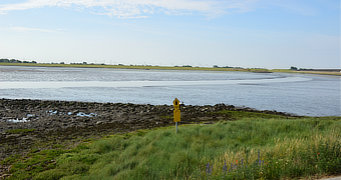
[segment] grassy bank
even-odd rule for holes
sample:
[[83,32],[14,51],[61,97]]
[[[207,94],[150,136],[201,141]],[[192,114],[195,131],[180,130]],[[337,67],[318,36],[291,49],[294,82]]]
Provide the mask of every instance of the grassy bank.
[[46,67],[66,67],[87,68],[107,68],[128,69],[143,69],[170,70],[191,70],[212,71],[231,71],[252,72],[258,72],[262,73],[266,72],[270,72],[270,71],[266,69],[252,68],[243,69],[239,68],[222,68],[204,67],[200,67],[180,66],[175,67],[167,66],[148,66],[128,65],[110,65],[90,64],[53,64],[33,63],[0,63],[0,66],[25,66]]
[[324,75],[328,75],[341,76],[341,72],[337,72],[321,71],[297,71],[286,69],[274,69],[269,71],[274,72],[289,73],[293,73],[308,74],[313,74]]
[[201,67],[181,66],[172,66],[174,67],[168,66],[149,66],[129,65],[110,65],[90,64],[53,64],[33,63],[0,63],[0,65],[5,66],[26,66],[47,67],[67,67],[88,68],[107,68],[128,69],[147,69],[168,70],[192,70],[213,71],[230,71],[261,72],[270,72],[266,69],[262,69],[250,68],[246,69],[236,68],[221,68]]
[[179,66],[175,67],[165,66],[149,66],[127,65],[111,65],[89,64],[54,64],[34,63],[0,63],[0,66],[26,66],[47,67],[66,67],[87,68],[107,68],[128,69],[143,69],[170,70],[191,70],[212,71],[236,71],[245,72],[266,73],[276,72],[289,73],[295,73],[310,74],[331,75],[341,76],[341,72],[337,72],[315,71],[295,71],[287,69],[273,69],[273,70],[258,68],[225,68],[219,67],[221,68],[207,67],[197,67]]
[[279,179],[330,175],[341,174],[341,121],[339,117],[310,118],[286,119],[267,117],[256,117],[248,118],[244,116],[235,121],[223,121],[219,123],[206,125],[201,124],[181,126],[178,135],[174,131],[174,127],[161,128],[150,130],[143,130],[119,135],[115,135],[98,140],[82,144],[71,150],[63,150],[61,146],[47,151],[33,152],[25,159],[15,158],[9,158],[1,163],[12,163],[12,175],[9,179],[23,179],[33,177],[33,179],[165,179],[265,179]]

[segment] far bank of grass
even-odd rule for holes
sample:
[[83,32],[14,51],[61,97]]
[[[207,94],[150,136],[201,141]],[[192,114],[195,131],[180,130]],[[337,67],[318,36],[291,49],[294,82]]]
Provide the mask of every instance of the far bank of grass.
[[220,68],[202,67],[182,66],[173,66],[175,67],[167,66],[150,66],[130,65],[111,65],[91,64],[54,64],[34,63],[0,63],[0,66],[26,66],[47,67],[66,67],[87,68],[107,68],[128,69],[143,69],[147,70],[151,69],[162,70],[191,70],[212,71],[232,71],[253,72],[270,72],[266,69],[252,68],[245,69],[239,68]]
[[87,68],[105,68],[128,69],[141,69],[148,70],[152,69],[159,70],[189,70],[212,71],[236,71],[243,72],[266,73],[278,72],[287,73],[296,73],[309,74],[332,75],[341,76],[340,72],[315,71],[295,71],[287,69],[275,69],[271,70],[262,68],[241,68],[209,67],[201,67],[181,66],[177,66],[173,67],[167,66],[150,66],[128,65],[112,65],[90,64],[54,64],[34,63],[0,63],[0,66],[24,66],[47,67],[64,67]]
[[337,72],[321,71],[297,71],[286,69],[274,69],[269,71],[274,72],[289,73],[294,73],[307,74],[311,74],[324,75],[328,75],[341,76],[341,72]]
[[[159,128],[150,130],[142,130],[134,132],[111,136],[87,143],[82,144],[72,150],[66,150],[60,147],[46,151],[32,152],[26,159],[14,158],[9,158],[1,163],[12,163],[12,175],[9,179],[102,179],[291,179],[305,177],[319,177],[327,175],[341,175],[341,117],[305,118],[293,118],[289,119],[277,117],[255,115],[251,116],[238,112],[232,115],[239,120],[231,121],[223,121],[216,124],[205,125],[201,124],[180,126],[179,133],[175,134],[174,127]],[[235,113],[226,111],[221,113]]]

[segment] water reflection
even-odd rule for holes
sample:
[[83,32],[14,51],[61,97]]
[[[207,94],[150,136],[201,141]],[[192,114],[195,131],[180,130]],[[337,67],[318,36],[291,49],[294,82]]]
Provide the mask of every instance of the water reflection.
[[151,87],[174,86],[186,86],[209,85],[226,85],[231,84],[229,85],[235,84],[254,85],[268,83],[278,83],[293,82],[308,81],[312,79],[300,77],[286,77],[284,78],[259,79],[234,80],[221,80],[199,81],[48,81],[32,82],[28,81],[20,82],[0,82],[0,89],[5,89],[28,88],[56,88],[79,87],[116,87],[114,88],[123,87]]
[[83,68],[51,68],[29,67],[0,67],[0,98],[19,99],[33,99],[102,102],[111,102],[149,104],[172,104],[173,99],[177,97],[187,105],[211,105],[222,103],[239,106],[246,106],[262,110],[274,110],[302,115],[321,116],[341,115],[340,94],[341,81],[340,77],[334,76],[311,75],[276,73],[264,73],[226,72],[150,70],[95,69]]

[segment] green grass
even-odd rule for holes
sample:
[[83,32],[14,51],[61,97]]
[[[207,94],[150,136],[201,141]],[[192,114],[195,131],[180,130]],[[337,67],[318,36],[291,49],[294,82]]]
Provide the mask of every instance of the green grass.
[[55,159],[60,155],[66,152],[66,150],[58,149],[51,149],[49,150],[44,150],[40,151],[32,152],[26,155],[26,157],[20,157],[17,155],[12,156],[0,162],[0,165],[11,164],[11,172],[14,174],[8,179],[29,179],[41,172],[47,170],[54,168],[55,168]]
[[18,134],[25,133],[33,132],[36,130],[34,129],[10,129],[12,130],[7,130],[6,133],[14,134]]
[[258,118],[262,118],[269,119],[274,118],[272,119],[277,119],[294,118],[292,117],[285,116],[273,114],[268,114],[260,112],[252,112],[238,111],[225,110],[218,112],[214,112],[214,114],[222,114],[227,115],[232,119],[239,120],[237,119]]
[[289,73],[293,73],[308,74],[313,74],[326,75],[330,75],[341,76],[341,72],[336,72],[320,71],[297,71],[286,69],[272,69],[271,72],[276,72]]
[[142,66],[136,65],[132,66],[128,65],[108,65],[88,64],[54,64],[34,63],[0,63],[1,66],[28,66],[49,67],[67,67],[88,68],[108,68],[129,69],[148,69],[169,70],[191,70],[212,71],[232,71],[253,72],[270,72],[270,71],[266,69],[250,68],[245,69],[235,68],[222,68],[202,67],[184,67],[180,66],[176,67],[166,66]]
[[[57,159],[55,165],[48,170],[35,174],[32,179],[158,179],[278,179],[341,174],[341,125],[340,117],[288,119],[274,118],[268,119],[259,117],[233,121],[227,121],[209,125],[191,125],[181,126],[178,135],[174,131],[174,127],[161,128],[111,136],[91,143],[79,146],[75,149],[61,154]],[[13,179],[18,179],[14,172]]]
[[67,67],[88,68],[108,68],[129,69],[147,69],[168,70],[191,70],[212,71],[236,71],[245,72],[266,73],[276,72],[289,73],[295,73],[312,74],[333,75],[341,76],[341,72],[337,72],[315,71],[295,71],[288,69],[272,69],[272,70],[260,68],[225,68],[203,67],[186,67],[180,66],[176,67],[166,66],[152,66],[130,65],[111,65],[89,64],[55,64],[35,63],[0,63],[0,66],[28,66],[49,67]]

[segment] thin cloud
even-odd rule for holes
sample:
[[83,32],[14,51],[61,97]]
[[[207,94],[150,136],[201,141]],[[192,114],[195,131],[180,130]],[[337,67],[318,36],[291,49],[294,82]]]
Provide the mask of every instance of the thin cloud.
[[96,14],[125,18],[143,18],[153,14],[161,13],[170,14],[193,13],[200,13],[207,16],[214,16],[226,13],[230,11],[248,11],[254,2],[259,0],[29,0],[25,2],[13,4],[6,4],[0,5],[0,14],[5,14],[14,11],[33,9],[47,7],[58,7],[69,8],[78,7],[87,9]]
[[315,8],[311,7],[309,4],[303,3],[301,2],[303,1],[291,0],[282,1],[280,0],[272,0],[268,2],[268,3],[280,8],[285,9],[292,12],[306,16],[312,16],[316,14],[317,13]]
[[22,32],[38,32],[51,33],[55,33],[60,32],[63,30],[61,29],[55,29],[57,30],[49,29],[38,28],[26,27],[17,26],[15,27],[10,27],[9,29],[13,31]]

